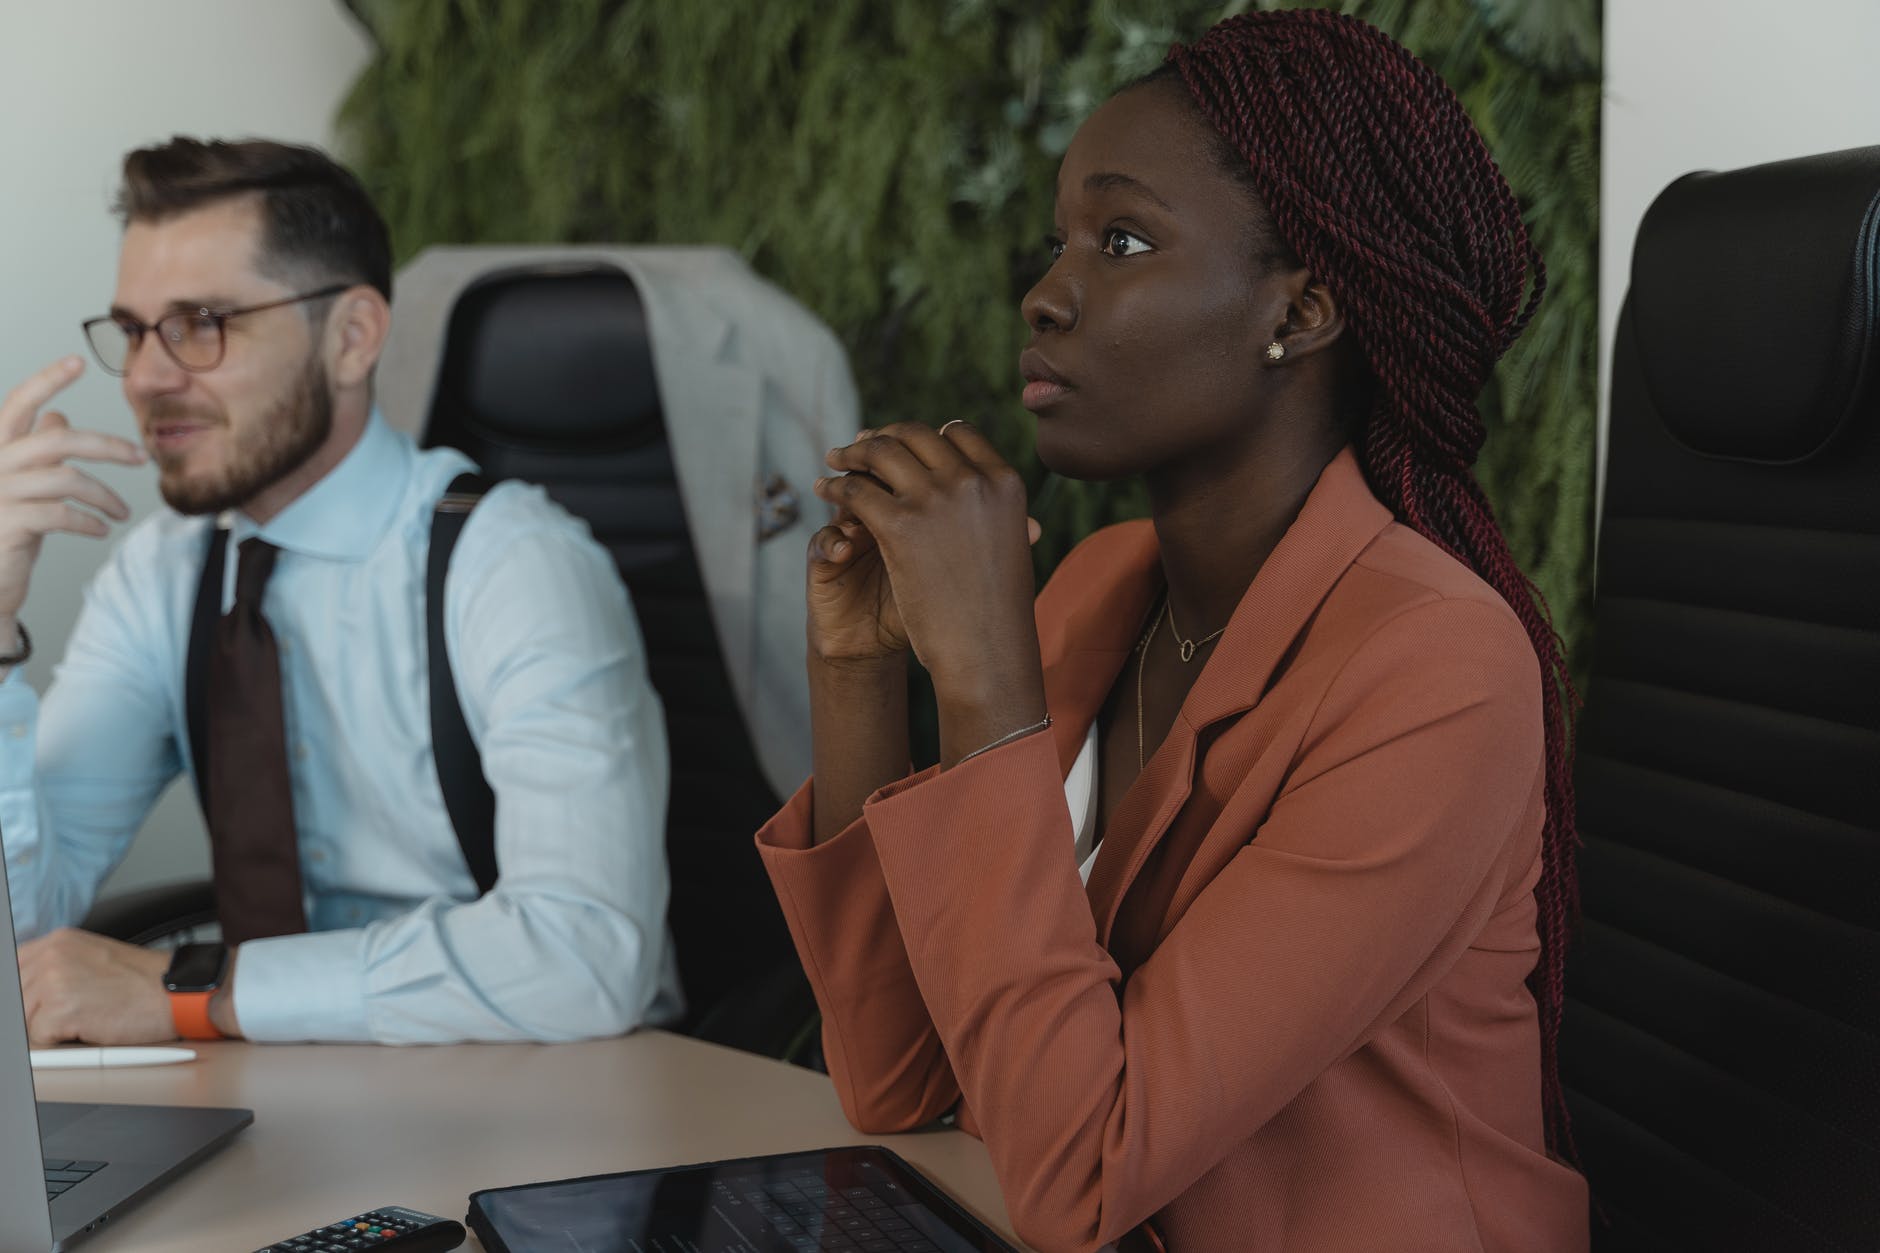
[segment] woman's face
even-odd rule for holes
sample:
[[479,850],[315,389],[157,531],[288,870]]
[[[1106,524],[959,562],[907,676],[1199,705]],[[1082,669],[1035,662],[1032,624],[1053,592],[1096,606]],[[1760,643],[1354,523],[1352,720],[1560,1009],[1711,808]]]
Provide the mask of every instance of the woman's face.
[[1212,134],[1177,82],[1153,82],[1111,98],[1082,125],[1064,158],[1057,182],[1054,262],[1020,306],[1033,335],[1020,360],[1026,406],[1038,416],[1038,457],[1048,468],[1073,478],[1103,480],[1215,462],[1251,446],[1267,389],[1264,349],[1287,319],[1287,296],[1282,281],[1255,260],[1270,227],[1252,194],[1218,165]]

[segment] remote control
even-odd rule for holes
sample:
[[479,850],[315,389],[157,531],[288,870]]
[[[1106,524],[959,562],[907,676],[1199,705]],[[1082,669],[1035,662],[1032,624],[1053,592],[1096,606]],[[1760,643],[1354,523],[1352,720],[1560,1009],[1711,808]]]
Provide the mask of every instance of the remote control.
[[256,1253],[358,1253],[363,1250],[385,1250],[389,1253],[440,1253],[460,1247],[466,1236],[464,1226],[454,1221],[403,1207],[387,1206],[271,1244]]

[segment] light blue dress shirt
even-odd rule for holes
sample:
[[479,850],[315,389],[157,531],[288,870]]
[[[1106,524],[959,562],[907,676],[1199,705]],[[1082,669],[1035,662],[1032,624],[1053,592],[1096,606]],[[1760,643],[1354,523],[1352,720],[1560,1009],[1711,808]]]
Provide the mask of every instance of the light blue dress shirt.
[[[462,530],[445,587],[446,643],[466,717],[496,797],[497,886],[479,900],[445,808],[431,753],[423,587],[433,507],[451,480],[473,465],[455,450],[421,450],[374,413],[357,445],[335,469],[263,527],[231,513],[231,547],[256,534],[282,549],[262,605],[280,646],[287,737],[309,933],[251,941],[239,949],[233,1004],[245,1035],[258,1040],[422,1042],[596,1038],[675,1018],[681,1001],[666,920],[668,877],[663,842],[669,764],[663,722],[628,599],[611,561],[585,527],[531,486],[504,482],[487,495]],[[80,920],[163,789],[189,762],[183,673],[208,520],[163,510],[133,529],[90,586],[68,650],[42,703],[16,669],[0,685],[0,823],[16,927],[22,939]],[[223,600],[230,605],[237,562],[229,559]]]

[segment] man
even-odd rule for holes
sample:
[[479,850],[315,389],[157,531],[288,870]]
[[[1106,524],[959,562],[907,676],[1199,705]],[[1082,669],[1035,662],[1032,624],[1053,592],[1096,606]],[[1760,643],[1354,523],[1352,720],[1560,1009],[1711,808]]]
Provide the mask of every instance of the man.
[[[468,460],[449,450],[420,451],[373,409],[373,372],[389,327],[390,257],[385,225],[352,175],[315,150],[259,141],[207,144],[181,139],[127,156],[118,207],[125,223],[114,306],[86,328],[101,365],[119,374],[169,507],[134,529],[95,580],[44,708],[14,667],[0,685],[0,769],[0,824],[19,934],[23,989],[32,1039],[127,1043],[183,1036],[394,1042],[595,1038],[675,1016],[679,991],[665,923],[666,745],[625,588],[588,531],[530,486],[499,484],[474,507],[451,556],[442,616],[451,673],[495,800],[495,885],[482,897],[447,811],[431,749],[424,576],[435,507]],[[0,647],[13,667],[31,647],[16,620],[43,534],[59,529],[97,536],[129,512],[119,498],[69,460],[142,461],[132,443],[71,428],[43,406],[83,368],[70,358],[29,379],[0,406]],[[227,952],[193,953],[187,973],[162,954],[73,930],[162,789],[185,767],[195,772],[208,819]],[[191,661],[192,625],[211,529],[229,529],[212,646]],[[190,674],[197,673],[199,718],[191,720]]]

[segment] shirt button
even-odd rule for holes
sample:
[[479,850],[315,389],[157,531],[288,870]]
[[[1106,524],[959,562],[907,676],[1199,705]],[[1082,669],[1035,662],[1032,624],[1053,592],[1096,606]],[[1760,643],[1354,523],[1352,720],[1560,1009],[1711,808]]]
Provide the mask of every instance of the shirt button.
[[8,726],[8,732],[12,737],[17,739],[26,737],[29,732],[29,727],[24,723],[15,723]]
[[291,639],[282,639],[278,641],[278,651],[283,656],[290,655],[293,651],[293,644]]
[[326,853],[322,850],[316,849],[308,852],[308,860],[314,863],[324,863],[326,860]]
[[305,761],[309,756],[309,750],[305,742],[297,742],[294,748],[294,753],[296,760]]

